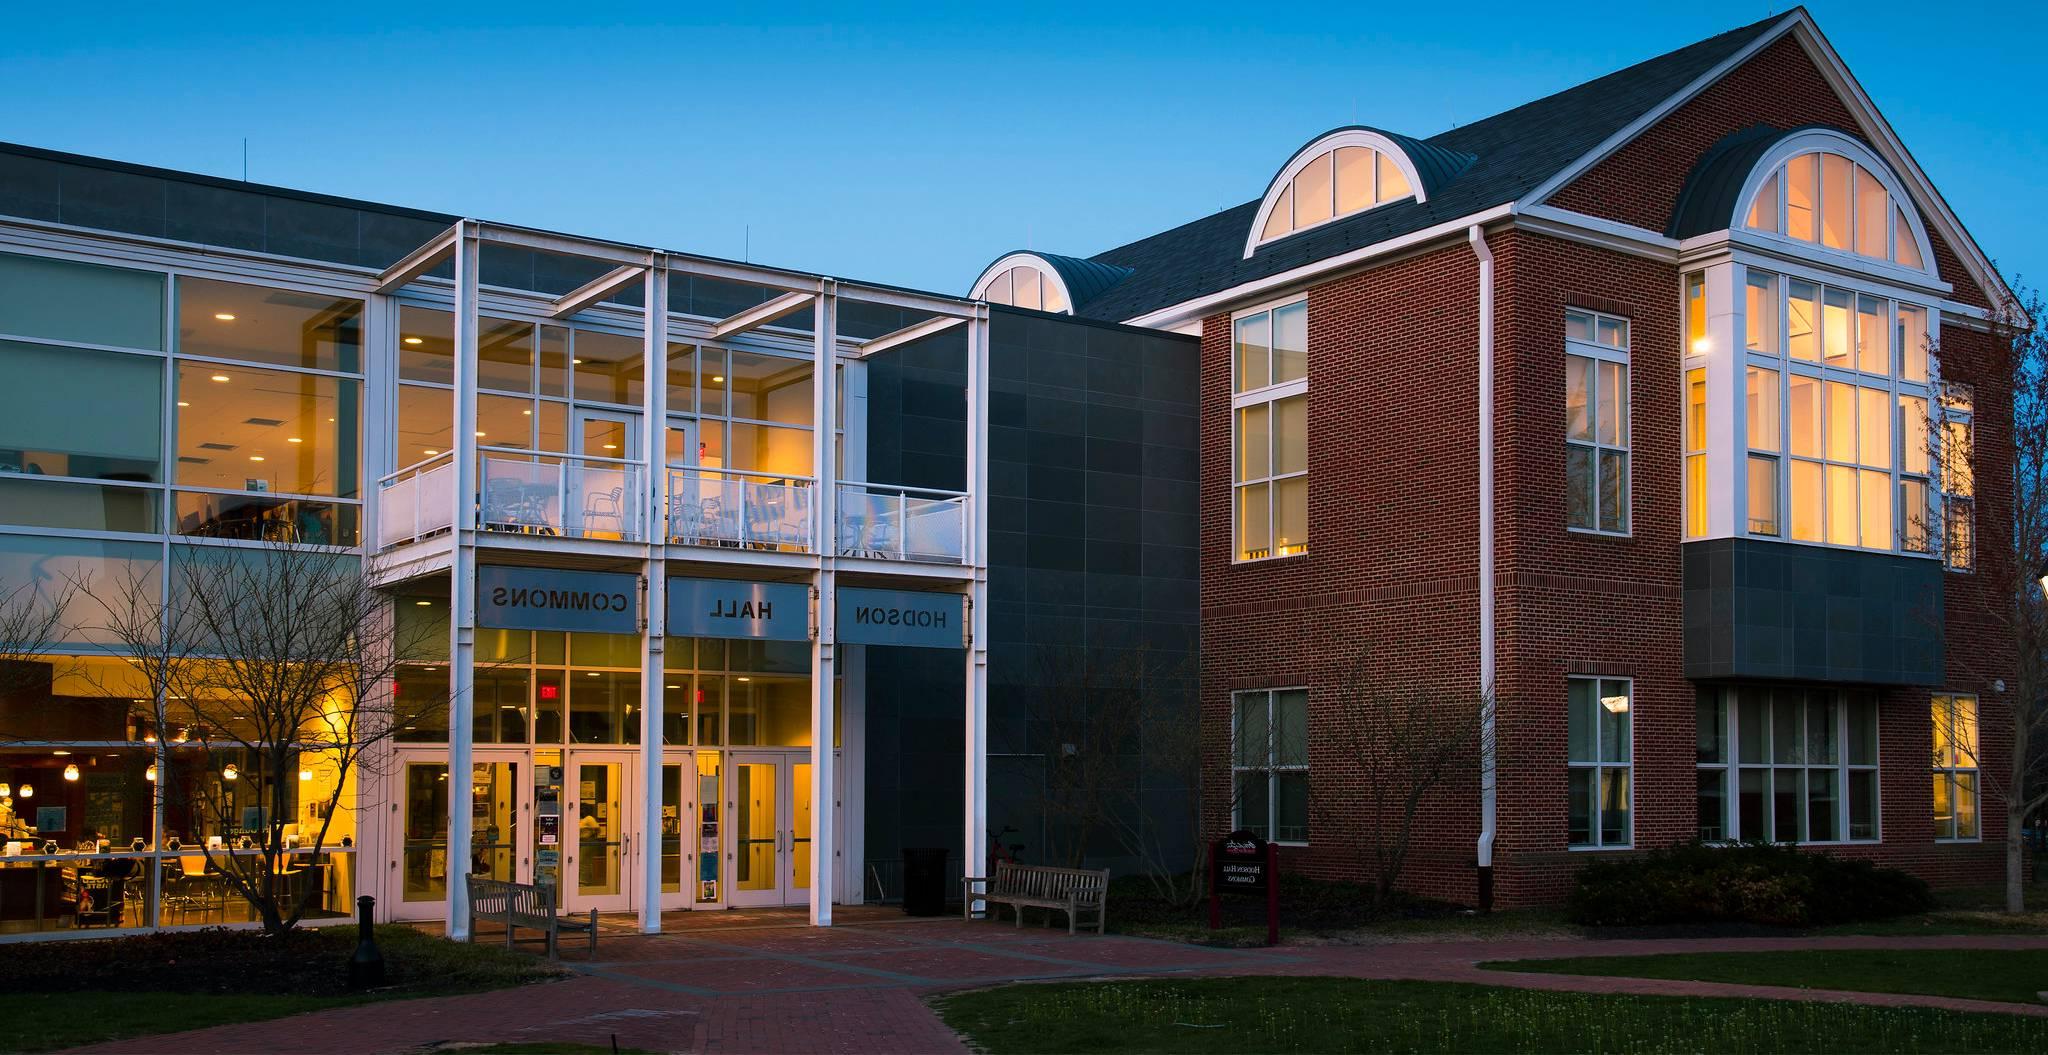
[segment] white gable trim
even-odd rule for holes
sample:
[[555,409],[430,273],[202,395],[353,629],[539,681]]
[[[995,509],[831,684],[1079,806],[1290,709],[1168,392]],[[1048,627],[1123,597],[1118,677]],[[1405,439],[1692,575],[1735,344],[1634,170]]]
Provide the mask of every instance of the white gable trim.
[[1416,167],[1405,151],[1387,136],[1366,128],[1343,128],[1321,135],[1300,149],[1271,181],[1248,233],[1243,258],[1250,259],[1260,246],[1285,239],[1302,232],[1333,223],[1394,202],[1407,200],[1407,197],[1369,204],[1362,209],[1341,213],[1305,226],[1292,228],[1287,232],[1270,239],[1261,237],[1267,222],[1277,204],[1282,190],[1291,186],[1295,178],[1310,162],[1341,147],[1367,147],[1387,156],[1403,174],[1412,192],[1410,196],[1418,203],[1427,201],[1427,193]]

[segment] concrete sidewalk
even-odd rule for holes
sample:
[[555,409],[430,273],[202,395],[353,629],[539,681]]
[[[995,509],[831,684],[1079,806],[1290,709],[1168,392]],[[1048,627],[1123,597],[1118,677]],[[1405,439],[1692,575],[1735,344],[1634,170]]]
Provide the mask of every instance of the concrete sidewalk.
[[567,1042],[689,1052],[959,1052],[964,1047],[923,1003],[934,992],[1027,980],[1198,975],[1317,975],[1461,982],[1570,991],[1780,998],[2048,1015],[2048,1008],[1937,997],[1819,991],[1711,983],[1482,971],[1480,961],[1568,956],[1682,952],[1917,948],[2048,949],[2048,937],[1811,938],[1594,941],[1581,939],[1410,942],[1364,946],[1284,946],[1272,949],[1215,949],[1113,935],[1068,937],[1064,932],[947,920],[866,923],[823,930],[796,926],[700,927],[658,936],[606,934],[596,962],[565,961],[578,975],[567,980],[485,993],[357,1006],[275,1020],[121,1041],[79,1050],[92,1052],[383,1053],[478,1042]]

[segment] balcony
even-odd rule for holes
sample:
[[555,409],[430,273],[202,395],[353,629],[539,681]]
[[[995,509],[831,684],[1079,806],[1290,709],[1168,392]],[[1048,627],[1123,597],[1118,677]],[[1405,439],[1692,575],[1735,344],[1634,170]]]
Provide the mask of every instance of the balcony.
[[480,531],[563,537],[642,541],[646,538],[642,495],[643,465],[621,459],[551,454],[536,455],[513,448],[479,447],[479,527]]
[[380,479],[376,532],[376,541],[379,549],[432,536],[453,527],[454,500],[454,468],[451,455],[445,453],[414,463]]
[[967,562],[965,492],[845,481],[838,488],[837,544],[839,556],[960,565]]
[[669,469],[667,536],[669,543],[786,552],[811,552],[815,479],[798,476],[766,476],[758,472],[732,471],[699,467]]

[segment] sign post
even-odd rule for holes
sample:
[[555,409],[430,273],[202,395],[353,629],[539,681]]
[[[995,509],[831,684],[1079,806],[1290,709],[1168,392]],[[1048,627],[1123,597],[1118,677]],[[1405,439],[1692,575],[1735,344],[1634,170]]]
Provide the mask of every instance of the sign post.
[[1255,832],[1241,829],[1211,843],[1211,891],[1209,901],[1209,925],[1212,930],[1221,928],[1221,898],[1223,893],[1263,894],[1266,903],[1267,945],[1276,945],[1278,941],[1278,873],[1277,846],[1269,843]]

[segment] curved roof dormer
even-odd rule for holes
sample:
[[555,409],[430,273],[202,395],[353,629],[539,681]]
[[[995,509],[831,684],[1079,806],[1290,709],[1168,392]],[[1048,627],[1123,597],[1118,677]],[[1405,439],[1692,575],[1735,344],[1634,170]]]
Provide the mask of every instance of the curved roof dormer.
[[1877,262],[1938,278],[1932,247],[1919,211],[1901,178],[1864,142],[1840,130],[1816,125],[1784,130],[1759,125],[1728,135],[1702,155],[1683,187],[1666,234],[1678,240],[1731,228],[1762,236],[1803,253],[1831,253]]
[[1445,149],[1414,138],[1363,126],[1348,126],[1323,133],[1297,151],[1272,179],[1247,235],[1244,256],[1249,258],[1264,244],[1386,204],[1410,199],[1421,203],[1477,160],[1471,155]]
[[970,289],[970,298],[1056,313],[1070,313],[1135,272],[1130,268],[1079,258],[1026,251],[1016,251],[1003,255],[986,268]]

